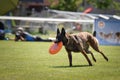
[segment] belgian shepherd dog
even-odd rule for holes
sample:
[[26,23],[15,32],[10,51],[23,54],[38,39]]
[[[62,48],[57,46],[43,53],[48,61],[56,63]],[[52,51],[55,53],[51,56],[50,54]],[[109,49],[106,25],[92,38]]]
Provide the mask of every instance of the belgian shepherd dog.
[[98,40],[91,34],[87,32],[81,32],[77,34],[70,34],[66,33],[65,29],[63,27],[61,31],[61,33],[59,29],[57,29],[57,33],[55,43],[58,43],[62,41],[63,45],[64,45],[66,50],[68,54],[69,64],[69,66],[72,66],[72,52],[81,52],[86,59],[89,64],[89,66],[92,66],[92,64],[88,56],[87,57],[87,53],[91,54],[92,57],[95,62],[96,62],[96,60],[93,54],[89,49],[89,46],[91,46],[94,50],[98,52],[103,56],[106,61],[108,61],[108,58],[104,55],[102,51],[100,51],[98,46],[99,46]]

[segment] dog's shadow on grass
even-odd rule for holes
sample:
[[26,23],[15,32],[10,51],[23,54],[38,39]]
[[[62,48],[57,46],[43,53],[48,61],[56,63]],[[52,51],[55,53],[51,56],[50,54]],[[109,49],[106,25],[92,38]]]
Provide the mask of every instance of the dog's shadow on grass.
[[74,65],[72,66],[52,66],[52,68],[71,68],[84,67],[91,67],[88,65]]

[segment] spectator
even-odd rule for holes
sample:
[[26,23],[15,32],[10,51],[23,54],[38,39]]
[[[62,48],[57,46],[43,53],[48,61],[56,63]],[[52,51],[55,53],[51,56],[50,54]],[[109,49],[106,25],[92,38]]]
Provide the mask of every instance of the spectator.
[[15,35],[15,41],[20,41],[18,40],[25,41],[37,41],[48,42],[52,42],[52,40],[50,39],[42,39],[42,38],[38,36],[34,36],[30,34],[29,33],[24,31],[23,28],[19,27],[16,32]]

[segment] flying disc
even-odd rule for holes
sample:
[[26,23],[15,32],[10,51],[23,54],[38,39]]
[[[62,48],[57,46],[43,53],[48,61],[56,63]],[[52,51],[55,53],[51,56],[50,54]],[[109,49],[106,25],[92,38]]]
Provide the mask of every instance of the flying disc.
[[54,54],[58,53],[61,49],[63,45],[62,42],[58,42],[60,43],[54,43],[50,46],[49,51],[50,54]]
[[90,8],[88,8],[82,13],[86,14],[92,11],[93,10],[90,6]]

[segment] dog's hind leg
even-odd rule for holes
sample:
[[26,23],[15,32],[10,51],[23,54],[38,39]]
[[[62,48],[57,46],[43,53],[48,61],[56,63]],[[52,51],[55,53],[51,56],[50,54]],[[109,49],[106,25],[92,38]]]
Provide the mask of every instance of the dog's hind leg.
[[85,44],[85,51],[87,54],[91,54],[93,60],[96,62],[96,60],[92,52],[90,51],[89,50],[89,45],[87,44]]
[[92,58],[96,63],[96,60],[92,52],[88,50],[87,51],[86,53],[90,53],[92,57]]
[[108,61],[108,58],[104,55],[102,51],[97,51],[100,53],[101,53],[105,60]]
[[90,44],[92,48],[101,54],[102,54],[102,55],[107,62],[108,60],[108,59],[104,54],[101,50],[100,52],[98,45],[100,44],[97,43],[99,42],[95,40],[97,39],[93,39],[91,43]]
[[92,52],[90,50],[90,53],[92,57],[92,58],[96,63],[96,60]]
[[91,67],[92,65],[92,64],[85,51],[86,50],[82,50],[81,52],[84,56],[88,62]]
[[93,46],[92,46],[94,50],[95,50],[101,54],[104,58],[107,62],[108,60],[108,59],[104,54],[103,52],[99,50],[98,45],[93,44],[95,45]]
[[[84,46],[82,42],[79,40],[79,46],[80,44],[79,49],[84,56],[88,62],[91,67],[92,65],[92,64],[88,56],[87,55],[85,50],[83,46]],[[88,47],[89,49],[89,46]]]

